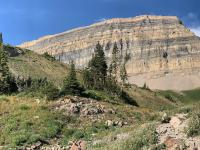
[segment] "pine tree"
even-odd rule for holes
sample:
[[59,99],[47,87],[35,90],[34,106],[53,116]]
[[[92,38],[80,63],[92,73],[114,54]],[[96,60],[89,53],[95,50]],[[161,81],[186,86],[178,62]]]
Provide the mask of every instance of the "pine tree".
[[9,68],[7,62],[8,64],[8,60],[7,55],[3,48],[2,37],[0,39],[1,39],[0,46],[0,94],[4,94],[9,92],[9,83],[10,77]]
[[113,47],[112,56],[112,60],[109,68],[109,72],[110,76],[112,76],[116,82],[117,79],[117,75],[119,63],[119,55],[118,57],[119,53],[119,50],[117,46],[117,43],[115,42]]
[[63,86],[61,94],[62,92],[62,94],[77,95],[81,95],[83,91],[83,89],[77,79],[76,75],[75,66],[73,62],[73,60],[70,65],[70,69],[68,74],[66,78],[64,79],[63,84],[64,82]]
[[92,76],[90,75],[92,75],[89,69],[90,68],[85,68],[83,71],[83,83],[85,87],[85,88],[89,88],[90,89],[94,87],[94,81]]
[[105,55],[103,49],[103,48],[100,44],[99,42],[96,46],[95,51],[95,53],[92,59],[90,60],[88,68],[89,68],[90,76],[91,77],[92,77],[93,84],[93,88],[98,89],[103,89],[105,84],[105,82],[107,75],[107,65]]
[[125,83],[128,78],[126,69],[125,64],[125,63],[121,66],[120,71],[120,77],[122,82],[122,86],[124,86]]

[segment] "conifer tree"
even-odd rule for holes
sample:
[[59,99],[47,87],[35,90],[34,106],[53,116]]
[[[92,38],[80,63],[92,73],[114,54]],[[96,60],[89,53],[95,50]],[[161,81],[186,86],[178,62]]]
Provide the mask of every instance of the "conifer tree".
[[62,92],[62,94],[77,95],[81,95],[83,91],[83,89],[78,81],[76,76],[75,65],[73,62],[73,60],[70,65],[70,69],[68,74],[66,78],[64,79],[63,84],[64,82],[63,86],[61,94]]
[[125,83],[128,78],[126,69],[125,64],[124,62],[120,69],[120,77],[122,82],[122,86],[124,86]]
[[113,47],[112,56],[112,60],[109,68],[109,72],[110,76],[112,76],[116,82],[117,79],[117,75],[119,63],[119,55],[118,57],[119,53],[119,50],[117,46],[117,43],[115,42]]
[[95,53],[92,59],[90,60],[89,64],[88,68],[89,67],[90,76],[92,77],[93,84],[93,88],[98,89],[103,89],[105,84],[105,82],[107,75],[107,65],[105,55],[103,49],[103,48],[100,44],[99,42],[96,46],[95,51]]
[[92,76],[90,75],[92,75],[89,69],[90,68],[85,68],[83,71],[83,83],[85,87],[85,88],[89,88],[90,89],[94,87],[94,81]]
[[0,44],[0,94],[10,93],[9,92],[9,83],[10,77],[9,68],[7,62],[8,64],[8,60],[6,52],[4,50],[3,45],[2,34],[0,34],[0,41],[1,39]]

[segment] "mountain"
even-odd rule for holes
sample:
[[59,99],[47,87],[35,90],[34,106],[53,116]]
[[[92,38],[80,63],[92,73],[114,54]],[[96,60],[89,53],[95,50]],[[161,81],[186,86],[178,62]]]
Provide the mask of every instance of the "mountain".
[[29,49],[41,54],[47,52],[55,57],[62,62],[67,63],[71,60],[75,61],[77,67],[82,68],[87,65],[93,54],[94,48],[98,41],[104,46],[105,51],[108,62],[111,60],[112,54],[112,48],[115,42],[117,42],[120,53],[122,59],[128,56],[128,62],[126,63],[126,67],[128,74],[130,83],[134,83],[141,86],[145,83],[152,89],[160,89],[164,90],[168,89],[175,90],[186,90],[200,87],[200,38],[184,26],[181,20],[174,16],[150,16],[146,15],[132,18],[118,18],[104,21],[85,27],[79,28],[58,34],[46,36],[34,41],[24,43],[18,46],[20,47]]

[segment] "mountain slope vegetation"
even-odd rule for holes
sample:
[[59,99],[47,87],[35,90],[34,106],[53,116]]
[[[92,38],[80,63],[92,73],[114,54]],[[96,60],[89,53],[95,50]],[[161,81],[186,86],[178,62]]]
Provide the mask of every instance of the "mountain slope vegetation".
[[[66,65],[55,60],[52,60],[47,58],[46,59],[44,55],[39,55],[31,51],[23,49],[13,47],[9,46],[9,48],[7,45],[7,50],[12,49],[12,51],[8,51],[10,56],[9,59],[9,63],[8,63],[11,73],[18,77],[29,78],[27,77],[36,78],[43,78],[45,77],[56,85],[60,87],[62,84],[62,82],[68,71],[67,65]],[[11,55],[15,52],[17,54],[13,55]]]

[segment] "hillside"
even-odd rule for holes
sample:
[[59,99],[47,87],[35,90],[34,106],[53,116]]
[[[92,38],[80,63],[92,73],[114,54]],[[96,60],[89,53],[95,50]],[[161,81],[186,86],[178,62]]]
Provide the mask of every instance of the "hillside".
[[[30,149],[34,150],[39,149],[63,149],[77,150],[78,146],[82,150],[89,149],[93,150],[116,149],[123,150],[142,149],[146,148],[155,149],[164,148],[169,149],[171,146],[168,141],[176,142],[181,141],[175,146],[178,148],[182,147],[182,141],[180,140],[185,140],[183,144],[187,144],[188,148],[195,148],[200,140],[198,131],[200,127],[198,123],[199,105],[199,89],[179,92],[169,91],[153,91],[147,88],[140,88],[134,85],[127,85],[124,89],[128,94],[130,100],[136,103],[138,106],[131,105],[121,100],[116,99],[104,91],[98,91],[90,90],[90,97],[64,96],[52,101],[47,100],[46,98],[30,96],[23,94],[17,93],[10,96],[0,95],[0,149]],[[14,76],[19,76],[37,78],[42,78],[46,77],[57,85],[60,86],[68,70],[66,65],[34,52],[28,50],[10,46],[4,46],[9,55],[9,67]],[[178,131],[182,126],[186,127],[187,131]],[[176,136],[181,138],[177,139],[172,137],[168,138],[167,133],[171,136]],[[179,121],[182,123],[177,122],[173,123],[174,118]],[[177,125],[177,130],[172,126]],[[166,134],[162,131],[166,129]],[[191,137],[189,141],[187,135]]]
[[22,49],[14,47],[8,46],[7,45],[6,49],[8,52],[10,57],[9,58],[9,66],[11,73],[18,77],[29,78],[27,77],[36,78],[44,78],[46,77],[52,82],[56,84],[54,85],[61,86],[63,80],[67,73],[67,65],[64,64],[57,61],[49,60],[43,56],[29,50]]
[[120,58],[125,58],[128,54],[129,58],[126,67],[128,73],[130,82],[142,86],[145,82],[151,89],[174,90],[186,90],[200,87],[200,78],[199,74],[200,70],[200,43],[200,39],[184,26],[183,22],[178,18],[174,16],[156,16],[147,15],[143,16],[139,16],[131,18],[120,18],[108,20],[85,27],[80,28],[53,35],[46,36],[34,41],[27,42],[20,45],[20,47],[29,49],[41,54],[47,52],[55,56],[59,60],[67,64],[71,60],[75,61],[77,67],[83,68],[91,58],[94,51],[94,48],[98,41],[103,45],[109,63],[112,56],[112,49],[115,42],[117,43],[119,51]]

